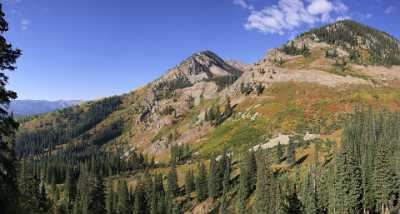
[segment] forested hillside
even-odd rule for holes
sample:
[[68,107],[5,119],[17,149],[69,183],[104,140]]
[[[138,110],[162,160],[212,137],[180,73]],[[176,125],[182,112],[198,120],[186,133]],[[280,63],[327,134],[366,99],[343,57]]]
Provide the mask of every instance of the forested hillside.
[[[306,32],[279,48],[268,51],[265,57],[250,65],[224,60],[211,51],[201,51],[190,56],[155,80],[126,94],[87,102],[71,107],[21,119],[19,128],[5,110],[0,118],[0,132],[6,133],[7,139],[1,141],[0,164],[0,213],[147,214],[206,213],[276,213],[280,214],[315,213],[397,213],[400,209],[400,92],[399,41],[386,33],[349,20],[341,21]],[[4,66],[11,71],[19,52],[6,45],[6,49],[13,57]],[[6,104],[15,97],[13,93],[5,91],[3,83],[0,92],[9,96],[0,102]],[[5,20],[0,19],[0,32],[6,31]]]
[[320,42],[325,42],[329,44],[340,46],[349,52],[349,58],[354,62],[362,64],[373,64],[396,65],[400,65],[400,48],[398,39],[386,33],[352,21],[350,20],[344,20],[321,28],[315,29],[300,35],[300,37],[308,36],[312,37]]

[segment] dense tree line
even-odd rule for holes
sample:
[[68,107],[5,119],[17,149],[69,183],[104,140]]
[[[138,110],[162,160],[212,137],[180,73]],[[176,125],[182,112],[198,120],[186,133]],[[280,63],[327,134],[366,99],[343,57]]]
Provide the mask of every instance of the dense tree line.
[[173,79],[169,80],[164,80],[160,81],[156,84],[153,86],[152,90],[156,100],[168,99],[169,98],[173,97],[175,94],[175,90],[192,86],[193,84],[189,81],[187,77],[183,75],[176,75]]
[[186,159],[191,157],[191,153],[192,153],[190,148],[189,145],[185,144],[186,145],[172,144],[170,148],[170,161],[171,165],[175,165],[180,162]]
[[[16,140],[16,150],[19,156],[35,155],[45,150],[53,149],[58,145],[66,143],[80,136],[95,126],[107,117],[111,113],[117,109],[121,103],[121,97],[115,96],[96,101],[86,104],[88,105],[88,109],[84,111],[78,111],[76,107],[72,107],[60,110],[52,114],[57,117],[63,118],[63,121],[57,125],[50,125],[42,129],[40,128],[33,131],[19,131]],[[96,136],[93,143],[95,144],[99,144],[121,133],[122,129],[122,121],[119,120],[108,127],[102,132],[102,136]]]
[[220,76],[216,76],[210,79],[209,81],[214,81],[217,86],[219,91],[223,90],[223,89],[228,87],[234,83],[241,75],[241,73],[234,73],[236,74]]
[[301,48],[299,48],[295,45],[293,41],[292,41],[287,44],[284,45],[280,50],[289,55],[302,55],[306,57],[310,55],[310,51],[307,45],[303,44]]
[[[196,165],[190,164],[183,165],[183,160],[192,154],[188,147],[176,145],[171,147],[171,162],[168,166],[157,164],[152,160],[138,152],[102,149],[101,145],[117,135],[123,126],[120,120],[113,123],[102,134],[92,138],[80,134],[90,129],[100,122],[121,104],[120,96],[89,103],[87,111],[79,112],[74,108],[70,108],[56,112],[67,119],[63,127],[48,127],[38,132],[20,135],[17,139],[18,160],[14,149],[15,131],[18,125],[6,109],[11,99],[15,99],[17,94],[6,89],[7,77],[3,72],[15,69],[15,61],[21,53],[6,42],[2,34],[9,29],[0,5],[0,111],[0,213],[24,213],[43,214],[47,213],[68,214],[174,214],[189,210],[195,205],[206,201],[215,205],[210,207],[210,213],[276,213],[280,214],[321,213],[399,213],[400,206],[400,114],[387,111],[375,112],[370,109],[356,108],[354,113],[346,115],[340,143],[320,160],[320,148],[325,142],[313,142],[314,150],[307,164],[301,165],[297,150],[301,147],[291,140],[287,146],[279,144],[274,148],[255,151],[253,149],[241,151],[237,160],[232,157],[233,153],[226,150],[221,155],[213,154],[207,160],[198,157]],[[233,113],[233,108],[227,98],[222,114],[219,107],[206,110],[206,121],[210,121],[214,125],[219,125]],[[59,145],[79,136],[85,138],[84,143]],[[167,84],[167,90],[185,87],[186,82],[179,82]],[[163,174],[153,169],[159,166],[167,167]],[[348,39],[345,32],[332,36]],[[180,170],[184,171],[184,179],[180,178]],[[355,29],[361,33],[366,29]],[[331,37],[324,35],[330,41]]]
[[[376,113],[370,110],[357,109],[353,114],[349,114],[345,120],[341,143],[333,151],[333,157],[321,159],[320,150],[326,142],[316,142],[308,165],[299,165],[299,158],[296,152],[302,146],[291,140],[287,146],[279,145],[270,149],[254,151],[250,150],[241,153],[238,162],[232,161],[231,153],[226,151],[220,155],[211,155],[208,162],[200,159],[195,165],[189,164],[182,175],[177,172],[182,164],[180,160],[186,150],[184,146],[177,146],[171,150],[171,163],[168,171],[164,174],[154,172],[150,175],[150,169],[155,166],[145,158],[136,153],[129,156],[137,158],[130,163],[115,156],[95,153],[90,156],[81,155],[82,161],[77,161],[78,148],[69,148],[69,152],[61,153],[36,160],[32,159],[23,162],[24,169],[20,176],[21,185],[19,189],[24,189],[25,197],[31,198],[21,205],[38,210],[61,213],[181,213],[189,208],[187,203],[199,204],[206,200],[216,204],[212,212],[229,213],[381,213],[396,212],[399,208],[399,140],[400,114],[385,111]],[[113,177],[124,172],[124,170],[140,172],[136,175],[134,184],[128,182],[122,176]],[[285,164],[291,171],[277,171],[273,164]],[[232,172],[236,169],[239,173],[238,177]],[[185,183],[180,184],[179,179]]]

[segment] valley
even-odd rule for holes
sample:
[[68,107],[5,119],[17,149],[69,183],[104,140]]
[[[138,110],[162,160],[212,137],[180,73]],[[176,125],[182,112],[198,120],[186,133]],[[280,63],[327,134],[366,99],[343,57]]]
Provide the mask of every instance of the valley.
[[139,88],[121,95],[81,103],[74,106],[35,116],[24,118],[16,135],[16,153],[27,173],[40,180],[55,213],[88,213],[93,200],[104,199],[107,213],[294,213],[395,213],[399,211],[400,189],[399,147],[400,101],[400,42],[388,34],[353,21],[344,20],[305,32],[281,47],[269,50],[262,59],[252,64],[243,64],[237,61],[226,61],[211,51],[204,51],[193,54],[155,80]]

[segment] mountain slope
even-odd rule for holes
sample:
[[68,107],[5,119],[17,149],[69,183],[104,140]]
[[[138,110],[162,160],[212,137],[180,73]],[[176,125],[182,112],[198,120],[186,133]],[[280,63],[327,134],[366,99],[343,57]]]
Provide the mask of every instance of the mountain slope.
[[[351,128],[359,130],[360,121],[369,121],[368,126],[375,126],[376,118],[386,118],[386,122],[379,119],[379,123],[387,123],[393,116],[385,111],[382,116],[375,116],[372,112],[382,110],[400,111],[400,67],[388,60],[387,50],[391,50],[394,58],[398,57],[395,45],[398,41],[384,33],[350,21],[341,21],[303,34],[279,48],[269,50],[265,57],[253,64],[245,65],[231,61],[226,61],[209,51],[195,53],[154,81],[129,93],[100,100],[86,102],[79,105],[34,117],[22,123],[17,136],[17,152],[22,157],[53,158],[64,165],[59,170],[65,172],[68,164],[77,171],[90,165],[91,171],[98,164],[99,171],[107,171],[109,181],[128,181],[130,188],[137,187],[148,174],[168,173],[169,166],[176,167],[179,197],[172,201],[188,213],[213,213],[218,209],[222,197],[204,200],[200,204],[191,194],[185,195],[181,194],[185,188],[183,178],[189,170],[199,171],[193,165],[194,160],[205,164],[210,160],[223,158],[222,153],[232,159],[232,170],[227,178],[231,187],[224,197],[228,197],[227,208],[230,212],[236,211],[237,192],[241,164],[236,164],[243,158],[242,154],[262,148],[266,149],[268,159],[276,161],[272,165],[275,182],[280,180],[284,190],[291,189],[286,185],[290,179],[305,183],[317,165],[323,178],[332,177],[329,170],[335,169],[336,155],[340,148],[342,132]],[[349,112],[365,106],[370,107],[370,112],[357,114],[354,121],[348,124]],[[249,208],[254,205],[255,195],[249,190],[249,199],[243,204]],[[288,154],[277,157],[277,145],[283,146]],[[367,52],[355,61],[351,56],[352,51]],[[333,35],[345,29],[346,33],[338,33],[334,44],[325,34]],[[347,39],[348,32],[358,38],[357,43]],[[378,52],[382,53],[374,60],[370,57]],[[380,47],[371,53],[369,47]],[[288,152],[293,145],[291,157]],[[304,198],[308,192],[302,192]],[[45,164],[53,164],[51,160]]]
[[297,38],[309,38],[318,42],[325,42],[331,45],[338,46],[346,50],[349,54],[349,59],[360,64],[372,64],[395,65],[400,65],[400,44],[399,40],[390,35],[385,32],[377,30],[356,22],[349,20],[344,20],[316,29],[312,30],[301,35]]
[[[222,127],[213,125],[216,121],[207,121],[205,116],[210,110],[223,112],[228,98],[235,109],[231,118],[222,118],[234,127],[246,120],[242,114],[258,114],[252,123],[260,123],[273,128],[269,130],[267,135],[253,135],[255,142],[274,135],[280,132],[290,133],[314,130],[314,120],[328,120],[333,124],[343,112],[349,111],[353,102],[367,102],[372,105],[378,105],[378,101],[372,99],[362,100],[369,96],[379,96],[387,90],[397,93],[396,82],[400,79],[398,67],[387,68],[377,66],[362,67],[346,58],[349,50],[365,48],[369,45],[379,46],[382,42],[391,41],[387,47],[393,48],[398,41],[384,33],[350,21],[341,21],[303,34],[287,44],[287,48],[271,49],[263,59],[251,65],[243,65],[229,61],[225,61],[210,51],[195,53],[151,83],[128,94],[111,98],[110,108],[104,106],[103,102],[108,103],[109,99],[85,103],[80,106],[48,114],[22,124],[21,139],[26,139],[39,130],[57,130],[61,133],[72,133],[67,140],[57,140],[58,144],[98,142],[94,144],[112,148],[122,143],[124,149],[136,148],[147,153],[155,155],[162,160],[166,158],[158,155],[175,143],[190,144],[202,147],[199,142],[212,143],[209,138]],[[326,32],[340,32],[349,30],[363,42],[356,44],[340,33],[335,44],[331,44],[330,40],[324,36]],[[386,95],[387,104],[392,108],[396,107],[397,98]],[[221,134],[228,142],[235,128]],[[318,104],[322,100],[342,100],[335,104]],[[256,124],[253,131],[261,133],[267,131]],[[332,49],[337,50],[337,55],[329,57],[325,54]],[[322,110],[324,105],[328,111],[323,115],[313,115]],[[304,96],[318,97],[318,99],[310,98],[306,104]],[[321,91],[309,91],[311,85]],[[86,128],[71,131],[73,126]],[[248,110],[258,105],[261,110]],[[303,48],[307,48],[307,53],[298,50]],[[40,136],[37,141],[44,144],[50,143],[42,143]],[[117,133],[108,136],[107,132]],[[98,120],[98,111],[102,112]],[[188,130],[197,129],[195,133]],[[290,96],[286,93],[297,93]],[[306,124],[310,130],[302,126]],[[377,91],[376,86],[382,88]],[[333,129],[325,134],[332,133]]]

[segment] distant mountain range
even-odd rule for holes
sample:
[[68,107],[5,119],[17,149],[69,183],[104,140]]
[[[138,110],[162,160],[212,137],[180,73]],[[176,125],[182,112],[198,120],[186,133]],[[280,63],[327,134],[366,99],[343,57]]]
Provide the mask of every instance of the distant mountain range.
[[19,116],[26,116],[40,114],[49,112],[64,108],[65,108],[76,105],[82,102],[83,101],[77,100],[59,100],[55,101],[39,100],[16,100],[11,102],[10,107],[10,111],[14,113],[14,115]]

